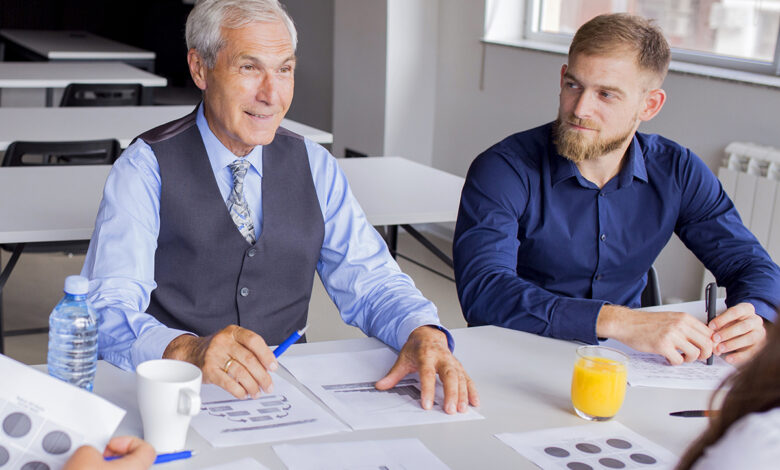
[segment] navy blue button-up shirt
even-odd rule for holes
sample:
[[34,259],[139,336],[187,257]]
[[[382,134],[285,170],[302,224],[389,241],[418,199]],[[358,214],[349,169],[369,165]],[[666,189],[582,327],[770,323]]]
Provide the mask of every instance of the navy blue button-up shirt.
[[557,154],[551,135],[551,124],[510,136],[484,152],[472,163],[463,189],[453,247],[458,295],[467,321],[472,325],[492,324],[558,338],[597,343],[595,327],[599,311],[606,302],[638,308],[647,272],[674,232],[727,289],[727,306],[751,301],[759,315],[774,321],[780,300],[780,270],[745,226],[714,174],[691,151],[659,135],[635,134],[619,174],[600,189],[582,176],[574,163]]

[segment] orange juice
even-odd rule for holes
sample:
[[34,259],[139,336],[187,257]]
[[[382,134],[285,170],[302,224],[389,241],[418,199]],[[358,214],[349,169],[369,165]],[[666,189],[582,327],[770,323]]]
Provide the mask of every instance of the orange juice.
[[584,413],[586,418],[593,419],[608,419],[614,416],[622,405],[625,396],[627,377],[627,371],[625,362],[603,357],[591,356],[580,356],[575,364],[571,388],[571,396],[573,405],[578,414]]

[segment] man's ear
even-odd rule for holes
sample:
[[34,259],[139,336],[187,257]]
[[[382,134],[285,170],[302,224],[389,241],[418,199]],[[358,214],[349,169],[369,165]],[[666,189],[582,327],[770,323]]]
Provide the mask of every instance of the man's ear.
[[187,59],[191,76],[196,86],[201,90],[205,90],[207,86],[206,83],[207,65],[198,51],[194,49],[190,49],[188,52]]
[[561,68],[560,77],[560,88],[563,89],[563,86],[564,76],[568,68],[568,66],[567,64],[563,64]]
[[638,117],[642,121],[649,121],[659,113],[666,100],[666,94],[664,90],[660,88],[651,89],[644,98],[643,105]]

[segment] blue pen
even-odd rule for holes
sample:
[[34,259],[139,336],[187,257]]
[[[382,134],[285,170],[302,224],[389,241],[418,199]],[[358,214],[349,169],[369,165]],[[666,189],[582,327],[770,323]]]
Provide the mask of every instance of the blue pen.
[[277,347],[273,352],[275,357],[279,358],[278,357],[286,351],[289,347],[300,339],[303,335],[308,327],[308,325],[302,329],[292,333],[291,335],[280,344]]
[[[187,451],[183,451],[158,455],[153,463],[157,464],[190,458],[196,454],[192,451],[188,450]],[[105,461],[110,461],[122,458],[124,456],[109,456],[104,458]]]

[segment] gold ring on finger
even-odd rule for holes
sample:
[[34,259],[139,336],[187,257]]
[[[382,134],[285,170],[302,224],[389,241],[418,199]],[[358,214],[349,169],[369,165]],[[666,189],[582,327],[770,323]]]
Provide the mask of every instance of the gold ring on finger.
[[227,374],[229,374],[229,369],[233,362],[234,362],[234,358],[230,357],[225,364],[223,368],[223,371]]

